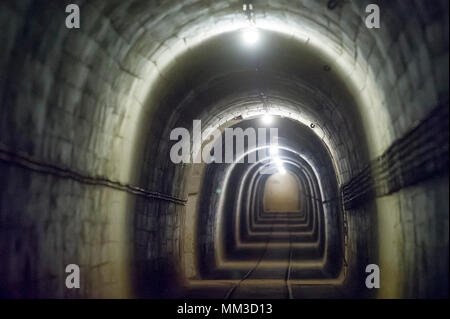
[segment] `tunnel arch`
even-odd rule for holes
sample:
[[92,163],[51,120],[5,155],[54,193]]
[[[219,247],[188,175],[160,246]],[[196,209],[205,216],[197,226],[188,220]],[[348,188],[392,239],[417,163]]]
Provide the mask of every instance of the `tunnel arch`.
[[[240,231],[231,231],[234,221],[245,220],[240,217],[234,220],[232,212],[238,212],[245,207],[249,207],[245,199],[247,195],[243,194],[243,190],[249,189],[245,180],[254,180],[256,174],[250,174],[253,178],[247,179],[248,173],[257,168],[256,172],[261,171],[258,162],[255,164],[206,164],[205,181],[216,181],[215,184],[207,184],[203,189],[201,204],[199,208],[199,219],[200,235],[198,235],[200,251],[199,261],[202,279],[208,279],[233,278],[240,273],[248,271],[252,264],[252,259],[263,251],[264,243],[252,244],[245,243],[247,237],[239,235]],[[342,260],[342,239],[338,230],[340,229],[339,204],[330,200],[329,205],[323,208],[330,217],[323,218],[313,217],[305,226],[300,226],[301,231],[307,231],[311,226],[314,231],[305,233],[310,235],[312,240],[317,242],[311,245],[298,243],[293,246],[294,255],[301,259],[308,250],[310,255],[314,249],[324,252],[327,246],[334,246],[320,262],[307,264],[293,263],[292,279],[294,283],[296,278],[301,281],[307,273],[314,273],[318,276],[330,276],[328,283],[342,284]],[[322,214],[322,200],[320,200],[322,191],[326,198],[336,197],[337,193],[337,187],[332,194],[330,185],[326,184],[319,187],[316,179],[314,183],[313,195],[308,198],[314,198],[313,207],[319,211],[314,214]],[[278,126],[283,127],[285,132],[292,132],[292,128],[301,127],[303,131],[308,133],[309,141],[313,135],[310,129],[291,120],[280,118]],[[237,251],[245,251],[239,263],[233,260],[233,256],[236,256],[234,245],[221,247],[219,243],[229,243],[228,236],[237,242]],[[270,264],[273,269],[279,269],[280,265],[276,260],[268,261],[259,266],[259,271],[263,277],[269,276],[270,271],[264,269],[265,265]],[[286,146],[284,140],[290,141],[284,137],[278,139],[281,152],[287,151],[296,154],[299,145],[291,145],[292,151]],[[336,179],[336,174],[333,169],[327,150],[322,144],[323,159],[328,159],[329,180],[333,175]],[[257,127],[260,119],[242,121],[235,125],[245,129],[252,125]],[[324,240],[325,233],[332,229],[337,232],[333,235],[329,234],[327,236],[334,244],[326,244]],[[305,235],[297,235],[293,233],[291,239],[295,241],[306,239]],[[218,218],[211,215],[218,209],[213,207],[218,205],[222,217]],[[215,240],[211,242],[211,238],[208,234],[215,234]],[[316,173],[310,169],[308,176],[312,176]],[[246,229],[241,227],[238,222],[235,229]],[[221,193],[215,194],[215,189],[221,189]],[[259,250],[248,250],[253,247],[260,247]],[[254,148],[249,152],[256,152],[260,148]],[[326,271],[322,273],[319,267],[324,267]],[[247,233],[252,234],[247,225]],[[282,241],[278,244],[274,242],[273,245],[282,245]],[[302,165],[308,164],[302,159]],[[317,159],[322,157],[310,156]],[[315,143],[321,140],[316,138]],[[248,171],[245,173],[240,173],[244,170]],[[269,158],[262,160],[267,162]],[[235,185],[239,185],[237,191]],[[209,174],[220,174],[215,176]],[[230,226],[219,226],[225,224]],[[264,147],[269,148],[270,144]],[[314,201],[319,200],[320,204]],[[319,146],[315,145],[315,150]],[[247,152],[244,156],[249,156]],[[243,168],[248,165],[248,169]],[[321,164],[322,173],[324,171]],[[226,169],[227,165],[231,169]],[[307,179],[303,176],[302,180]],[[261,181],[260,185],[265,184]]]
[[[164,140],[164,136],[168,136],[171,128],[179,126],[184,127],[190,127],[190,122],[185,120],[190,119],[194,119],[198,117],[204,118],[201,112],[202,103],[205,104],[204,108],[208,110],[206,117],[206,125],[214,127],[214,124],[210,125],[211,118],[219,124],[215,124],[220,126],[220,114],[216,115],[218,117],[214,118],[214,111],[212,111],[210,106],[207,106],[208,98],[202,98],[198,92],[202,93],[202,90],[209,96],[214,96],[217,98],[221,91],[229,86],[234,90],[231,91],[236,91],[236,86],[233,86],[232,83],[243,76],[241,73],[237,79],[236,76],[236,72],[231,72],[230,75],[232,76],[225,76],[225,80],[230,84],[225,84],[221,78],[216,75],[220,73],[220,69],[216,71],[217,67],[213,66],[202,67],[194,66],[193,70],[199,69],[203,70],[203,73],[212,72],[216,78],[211,82],[206,81],[206,83],[213,83],[211,84],[207,84],[206,88],[200,89],[195,89],[193,94],[190,93],[189,88],[188,91],[187,100],[181,99],[181,107],[174,113],[169,121],[169,125],[166,125],[165,130],[161,130],[159,134],[158,131],[152,131],[153,139],[148,138],[148,144],[153,143],[154,136],[156,133],[156,139],[159,144],[161,140]],[[160,180],[160,172],[164,170],[165,177],[170,179],[174,178],[179,180],[182,179],[182,175],[188,172],[183,173],[183,172],[174,168],[175,170],[171,167],[171,164],[161,157],[168,152],[162,151],[165,147],[167,151],[169,146],[168,144],[160,144],[158,147],[160,152],[157,153],[153,152],[154,146],[148,148],[150,157],[145,159],[144,162],[151,163],[165,163],[163,167],[158,167],[156,172],[158,173],[152,177],[153,172],[145,172],[145,167],[151,167],[149,166],[144,166],[144,171],[140,174],[152,183],[156,180]],[[224,47],[229,47],[226,42],[231,41],[233,44],[236,40],[237,35],[233,34],[228,34],[228,41],[224,42],[226,44],[220,44],[224,40],[220,38],[213,40],[215,45],[210,45],[206,44],[203,48],[201,45],[197,51],[196,50],[192,49],[191,55],[196,57],[198,62],[200,56],[202,56],[202,51],[198,51],[199,50],[204,50],[208,55],[212,54],[212,48],[217,47],[213,52],[217,52],[222,54],[222,56],[226,56],[228,51],[224,51]],[[186,189],[182,187],[184,186],[177,183],[173,184],[163,185],[164,192],[171,194],[177,193],[179,197],[183,198],[185,197]],[[164,98],[165,103],[169,105],[173,104],[174,106],[178,106],[176,101],[177,97],[169,94],[167,99]],[[290,112],[280,112],[284,116],[291,117],[295,118],[295,114],[299,114],[299,111],[294,109],[293,111],[291,108]],[[243,110],[238,109],[232,113],[232,118],[239,117]],[[353,159],[359,155],[364,158],[368,156],[363,152],[353,152]],[[344,178],[348,178],[349,172],[345,172],[345,168],[341,168],[341,175]],[[310,83],[308,87],[303,85],[303,92],[307,94],[310,89],[311,85]],[[221,109],[222,115],[225,109],[225,111],[231,106],[226,106],[222,104]],[[255,109],[257,110],[253,112],[253,116],[261,114],[262,110]],[[177,123],[178,119],[178,114],[184,114],[182,121]],[[164,186],[177,185],[175,189],[171,190]],[[285,87],[289,87],[289,81],[281,81]],[[346,167],[355,167],[359,161],[354,161],[355,165],[347,164]],[[358,121],[353,121],[353,126],[358,128]],[[338,149],[337,147],[329,146],[329,150],[334,150]],[[172,68],[175,75],[179,73],[176,68]],[[239,49],[233,51],[238,54],[242,54]],[[341,152],[346,152],[345,147],[338,150]],[[180,82],[180,78],[175,78],[175,83]],[[172,91],[179,92],[181,91],[172,87]],[[156,113],[155,118],[163,119]],[[166,74],[166,78],[170,78],[170,72]],[[251,78],[255,76],[254,74],[247,75]],[[236,105],[237,100],[234,100],[232,105]],[[196,80],[200,79],[202,77],[197,75]],[[333,102],[328,101],[324,103],[332,104]],[[317,122],[317,120],[309,120],[312,122]],[[340,95],[345,97],[345,92]],[[167,105],[163,110],[167,111]],[[231,117],[225,113],[225,117]],[[228,61],[222,58],[221,61]],[[147,182],[144,181],[140,184],[144,184]],[[163,84],[167,87],[167,82]],[[316,94],[316,97],[320,96],[320,94]],[[161,185],[156,186],[161,189]],[[286,41],[286,39],[282,39],[281,41]],[[214,87],[217,87],[217,90],[214,90]],[[164,92],[163,90],[159,90],[159,92]],[[196,112],[200,112],[198,114],[196,117]],[[152,167],[153,171],[155,168],[153,165]],[[276,66],[277,62],[278,61],[274,61]],[[293,52],[292,56],[296,56]],[[298,85],[296,88],[298,93]],[[260,97],[256,97],[257,101]],[[295,119],[299,120],[299,116]],[[340,163],[336,163],[333,165],[337,165]],[[319,63],[320,67],[323,64]],[[156,130],[159,129],[157,125]],[[147,187],[152,188],[151,185]],[[185,85],[183,85],[183,90],[184,89]],[[185,69],[183,72],[187,72]],[[218,92],[216,93],[210,93],[212,92]],[[346,103],[342,105],[348,105]],[[339,118],[335,116],[335,119]],[[276,114],[275,110],[273,113]],[[235,59],[238,61],[240,59]],[[206,76],[207,80],[209,78]],[[219,118],[219,121],[216,120]],[[166,284],[163,284],[164,287]],[[212,68],[212,70],[208,69]],[[231,68],[233,71],[235,70]],[[293,99],[287,103],[292,101]],[[343,127],[347,127],[345,125]]]
[[[300,191],[298,183],[294,176],[289,173],[282,174],[280,173],[274,173],[266,182],[264,192],[264,211],[285,212],[293,212],[301,210],[299,201],[300,195]],[[285,189],[287,193],[284,192]]]

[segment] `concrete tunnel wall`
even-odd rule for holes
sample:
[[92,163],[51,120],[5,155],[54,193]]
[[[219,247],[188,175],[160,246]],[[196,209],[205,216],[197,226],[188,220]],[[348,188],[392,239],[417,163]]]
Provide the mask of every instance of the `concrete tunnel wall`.
[[[168,115],[172,115],[168,129],[183,116],[185,125],[196,116],[213,125],[255,107],[256,96],[248,98],[251,87],[242,86],[240,97],[247,105],[232,109],[230,101],[207,111],[198,100],[199,108],[186,113],[186,108],[175,109],[191,90],[200,87],[218,102],[227,98],[216,93],[214,86],[226,93],[230,81],[209,82],[225,66],[219,63],[197,45],[217,34],[238,29],[246,23],[240,12],[241,1],[206,2],[201,0],[158,3],[143,1],[22,1],[5,1],[0,4],[0,24],[3,49],[0,53],[0,98],[1,192],[0,254],[5,261],[0,267],[1,284],[0,295],[10,297],[127,297],[141,295],[134,282],[149,284],[144,294],[161,294],[168,282],[155,283],[158,274],[176,264],[182,257],[181,241],[184,209],[176,200],[185,198],[186,172],[167,164],[168,135],[164,131]],[[262,28],[292,35],[292,57],[303,39],[304,50],[319,52],[317,65],[330,65],[332,73],[316,72],[309,85],[319,89],[300,96],[285,86],[286,82],[266,75],[272,89],[269,95],[285,114],[303,112],[306,119],[317,124],[330,151],[341,187],[373,159],[417,125],[438,105],[448,105],[448,1],[379,1],[384,12],[382,28],[376,32],[366,29],[360,17],[368,1],[354,2],[328,11],[325,1],[300,1],[259,1],[256,17]],[[387,269],[379,295],[383,297],[448,295],[448,255],[441,256],[448,248],[448,175],[443,175],[381,197],[358,208],[345,211],[349,257],[363,264],[364,256],[378,254],[381,269]],[[63,290],[64,265],[78,262],[84,275],[82,289],[73,291]],[[82,5],[82,29],[75,31],[64,28],[65,6],[68,2]],[[118,187],[105,186],[97,177],[114,182],[114,186],[133,185],[156,193],[144,193],[137,197]],[[292,101],[305,101],[309,94],[322,108],[318,113]],[[270,67],[281,75],[295,65],[295,58],[283,65]],[[373,224],[378,224],[377,245],[368,245],[375,239],[366,237]],[[132,276],[135,267],[152,276]],[[174,201],[157,199],[159,193],[166,194]],[[195,66],[190,54],[196,48],[197,60]],[[317,64],[309,64],[307,74],[311,75]],[[292,79],[299,86],[305,79]],[[213,104],[204,100],[204,106]]]

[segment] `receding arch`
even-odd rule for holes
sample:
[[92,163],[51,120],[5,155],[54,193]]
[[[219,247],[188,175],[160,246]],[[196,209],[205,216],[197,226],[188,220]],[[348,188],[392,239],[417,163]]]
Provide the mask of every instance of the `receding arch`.
[[265,183],[264,192],[264,212],[299,212],[300,208],[300,190],[299,185],[295,177],[289,172],[284,173],[286,174],[276,173],[270,176]]

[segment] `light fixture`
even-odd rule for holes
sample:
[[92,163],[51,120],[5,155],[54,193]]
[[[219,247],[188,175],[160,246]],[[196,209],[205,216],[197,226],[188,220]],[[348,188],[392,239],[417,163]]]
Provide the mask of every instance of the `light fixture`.
[[284,168],[282,160],[281,160],[278,156],[274,158],[273,161],[275,164],[277,168],[279,173],[283,175],[286,174],[286,169]]
[[277,167],[282,166],[282,162],[280,158],[279,157],[275,157],[273,161]]
[[242,37],[245,44],[249,45],[253,45],[257,43],[259,41],[260,35],[258,31],[255,27],[246,27],[242,32]]
[[248,45],[253,45],[258,42],[259,38],[259,33],[257,28],[256,27],[254,7],[251,0],[245,0],[243,6],[243,12],[246,17],[248,21],[249,26],[243,29],[242,38],[243,36],[244,43]]
[[278,147],[275,145],[271,145],[269,151],[271,156],[272,155],[274,156],[278,154]]
[[268,115],[270,114],[265,114],[262,118],[262,120],[263,124],[267,125],[271,124],[273,120],[272,116]]

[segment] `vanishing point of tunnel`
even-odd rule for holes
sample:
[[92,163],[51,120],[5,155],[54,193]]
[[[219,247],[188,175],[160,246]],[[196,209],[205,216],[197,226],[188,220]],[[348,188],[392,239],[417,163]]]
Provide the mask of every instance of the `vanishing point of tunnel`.
[[233,0],[223,1],[201,0],[3,0],[0,9],[0,298],[211,298],[224,299],[381,298],[448,298],[449,246],[449,117],[449,0]]

